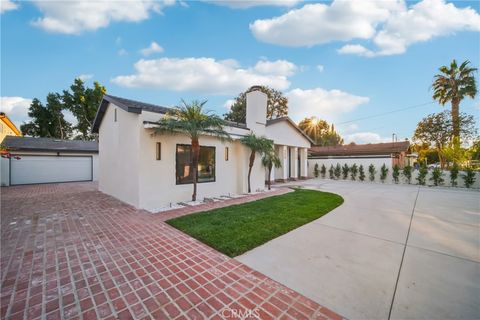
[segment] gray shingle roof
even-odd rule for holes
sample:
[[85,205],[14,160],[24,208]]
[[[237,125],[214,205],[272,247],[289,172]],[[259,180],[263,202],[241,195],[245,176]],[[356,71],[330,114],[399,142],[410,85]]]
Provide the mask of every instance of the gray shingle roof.
[[98,142],[94,141],[70,140],[63,140],[51,138],[38,138],[28,137],[6,136],[2,143],[4,146],[13,151],[45,151],[62,152],[60,151],[69,152],[83,152],[98,153]]

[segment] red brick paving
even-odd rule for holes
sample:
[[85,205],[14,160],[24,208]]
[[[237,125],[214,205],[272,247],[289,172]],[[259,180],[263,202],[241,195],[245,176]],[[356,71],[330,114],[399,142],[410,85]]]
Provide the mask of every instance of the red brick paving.
[[153,215],[136,209],[97,191],[94,183],[71,183],[9,187],[1,189],[1,319],[219,319],[240,317],[250,310],[250,318],[273,319],[340,319],[340,316],[278,283],[165,224],[161,215]]

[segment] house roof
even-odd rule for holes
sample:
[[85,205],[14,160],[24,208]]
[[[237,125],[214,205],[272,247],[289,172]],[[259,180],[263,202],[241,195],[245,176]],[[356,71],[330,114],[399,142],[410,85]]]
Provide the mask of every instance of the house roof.
[[74,152],[85,152],[98,153],[98,142],[94,141],[70,140],[65,140],[50,138],[16,137],[18,136],[6,136],[3,142],[4,146],[12,151],[33,151]]
[[22,135],[20,131],[4,112],[0,112],[0,119],[13,131],[16,135],[20,136]]
[[[104,95],[99,108],[92,127],[92,133],[98,133],[99,128],[109,103],[113,104],[128,112],[140,114],[143,111],[147,111],[156,113],[165,114],[173,109],[166,107],[162,106],[138,101],[114,96],[108,95]],[[229,126],[247,129],[245,124],[227,121]]]
[[276,119],[271,119],[266,121],[266,126],[272,125],[276,123],[285,121],[291,125],[300,133],[312,144],[314,144],[314,142],[304,131],[300,129],[296,123],[289,117],[287,116],[283,116],[285,117],[274,118]]
[[404,151],[408,151],[410,145],[409,141],[401,141],[399,142],[380,143],[374,144],[354,144],[335,146],[318,146],[312,147],[309,151],[310,156],[339,156],[362,155],[379,155],[397,153]]

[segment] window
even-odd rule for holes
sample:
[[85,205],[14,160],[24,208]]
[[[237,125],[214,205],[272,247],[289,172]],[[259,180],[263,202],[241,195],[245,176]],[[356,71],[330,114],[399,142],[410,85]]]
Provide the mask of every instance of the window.
[[157,142],[156,145],[156,160],[161,160],[161,142]]
[[114,122],[117,122],[117,110],[115,107],[114,112]]
[[229,147],[225,147],[225,161],[228,161],[229,159]]
[[[176,151],[176,184],[188,184],[193,183],[193,176],[191,160],[191,145],[182,145],[178,144]],[[200,150],[197,174],[197,182],[201,183],[204,182],[215,182],[215,147],[210,147],[200,146]]]

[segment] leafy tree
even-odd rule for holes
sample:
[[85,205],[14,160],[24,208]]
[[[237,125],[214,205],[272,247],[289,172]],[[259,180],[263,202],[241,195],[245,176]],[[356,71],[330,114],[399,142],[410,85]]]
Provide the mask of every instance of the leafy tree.
[[334,170],[334,174],[336,179],[339,179],[340,178],[342,169],[339,163],[338,162]]
[[[433,145],[436,149],[441,166],[443,168],[445,164],[446,158],[444,151],[451,141],[454,146],[459,146],[459,141],[456,137],[452,142],[453,128],[450,113],[451,112],[447,110],[443,112],[429,115],[420,121],[418,124],[414,134],[414,139],[428,145]],[[475,119],[472,115],[468,115],[462,112],[459,116],[458,120],[461,126],[460,131],[460,135],[465,139],[470,139],[475,136],[477,131],[475,126],[476,124]]]
[[465,170],[465,174],[462,175],[463,180],[466,188],[470,188],[475,182],[476,180],[475,176],[475,172],[471,167],[467,167]]
[[276,155],[274,150],[272,146],[272,149],[264,153],[263,157],[262,158],[262,164],[268,171],[268,190],[271,190],[271,172],[273,167],[278,168],[282,167],[281,166],[281,162],[280,158]]
[[317,162],[314,166],[314,177],[317,178],[319,177],[319,167]]
[[381,167],[380,172],[380,179],[382,183],[384,183],[386,178],[387,178],[388,173],[389,169],[387,168],[385,164],[384,163]]
[[406,180],[409,185],[411,183],[412,173],[412,166],[408,165],[406,166],[405,166],[402,173]]
[[46,105],[44,106],[36,97],[32,102],[29,108],[28,115],[32,120],[27,123],[22,124],[20,128],[24,136],[25,135],[35,137],[47,137],[61,139],[66,139],[70,138],[72,131],[72,127],[70,123],[66,121],[62,112],[63,108],[60,95],[56,93],[48,93],[46,100]]
[[240,139],[241,143],[248,147],[251,151],[249,159],[248,183],[248,192],[251,193],[251,185],[250,181],[251,173],[254,163],[256,153],[264,154],[270,152],[273,148],[273,141],[265,137],[257,137],[255,134],[251,133],[249,135],[245,136]]
[[450,182],[452,187],[458,186],[457,185],[457,181],[459,173],[459,169],[457,163],[454,163],[451,169],[450,170]]
[[433,95],[433,99],[438,101],[442,106],[449,102],[451,103],[451,112],[453,125],[452,136],[460,140],[460,131],[461,123],[459,114],[460,104],[465,97],[469,97],[474,99],[477,93],[476,83],[474,73],[478,70],[475,68],[469,67],[470,62],[468,60],[463,62],[459,67],[455,59],[451,62],[450,67],[443,66],[439,68],[440,74],[435,75],[433,85],[434,94]]
[[329,177],[330,179],[334,179],[334,168],[332,164],[329,169]]
[[342,175],[343,179],[347,179],[349,173],[349,169],[350,169],[348,165],[346,164],[345,163],[342,167]]
[[468,151],[469,157],[472,160],[480,161],[480,138],[477,138],[473,143],[471,147],[470,147]]
[[358,173],[358,166],[355,164],[354,163],[350,169],[350,172],[351,180],[355,181]]
[[200,148],[199,139],[201,135],[207,135],[216,137],[225,140],[231,140],[230,135],[224,129],[225,121],[219,117],[203,110],[203,108],[207,101],[200,102],[195,100],[188,104],[182,100],[182,105],[174,108],[159,121],[159,127],[156,131],[163,132],[168,132],[173,134],[178,133],[182,133],[188,135],[191,140],[191,147],[192,149],[191,156],[193,183],[192,201],[196,201],[197,192],[198,166]]
[[360,165],[359,168],[359,179],[360,181],[364,181],[366,176],[365,173],[363,165]]
[[333,124],[331,126],[324,120],[318,119],[315,117],[311,117],[309,118],[305,118],[298,124],[299,128],[303,131],[314,141],[316,145],[321,146],[334,146],[343,144],[343,140],[339,134],[335,130]]
[[428,173],[428,169],[425,163],[422,163],[422,164],[419,169],[419,174],[418,172],[417,180],[419,185],[425,185],[426,181],[426,177]]
[[97,137],[90,132],[99,106],[103,96],[106,92],[106,89],[97,82],[94,82],[94,88],[85,88],[84,82],[81,79],[77,78],[71,86],[70,90],[64,90],[63,93],[64,108],[71,111],[78,121],[74,129],[81,133],[75,138],[79,138],[83,140],[93,140]]
[[392,169],[392,177],[393,179],[395,184],[398,184],[399,180],[400,173],[400,169],[398,165],[399,164],[395,164]]
[[283,93],[267,86],[253,86],[244,92],[240,93],[234,100],[234,102],[231,106],[230,111],[223,115],[226,120],[242,123],[246,123],[246,97],[247,93],[258,89],[267,95],[267,119],[272,119],[288,115],[288,100],[283,94]]
[[323,163],[320,171],[322,178],[325,178],[326,172],[326,168],[324,164]]
[[370,164],[368,168],[369,174],[369,180],[373,182],[375,180],[376,170],[374,165],[372,164]]
[[444,180],[442,176],[443,176],[443,173],[441,169],[437,167],[435,167],[432,171],[432,176],[430,179],[431,182],[432,180],[435,186],[439,186],[439,185],[443,184]]

